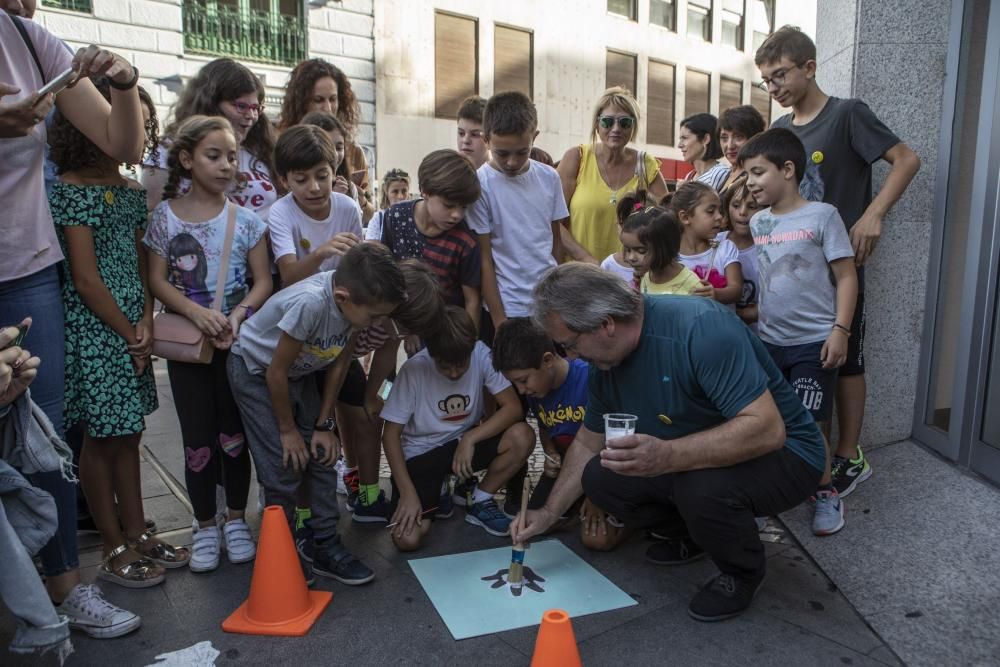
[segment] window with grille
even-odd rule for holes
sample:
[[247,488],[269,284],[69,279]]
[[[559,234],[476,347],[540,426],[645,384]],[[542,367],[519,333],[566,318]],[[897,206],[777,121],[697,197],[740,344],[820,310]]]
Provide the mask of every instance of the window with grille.
[[670,146],[674,145],[675,105],[675,73],[677,68],[672,64],[649,59],[648,66],[646,124],[646,139],[648,143]]
[[92,4],[91,0],[44,0],[42,4],[46,8],[51,8],[62,9],[87,13],[92,13]]
[[533,34],[529,31],[516,28],[497,25],[494,32],[494,92],[521,91],[530,98],[533,97]]
[[185,51],[215,56],[227,56],[239,59],[293,66],[305,58],[307,53],[307,30],[300,3],[290,0],[184,0],[182,7],[183,16]]
[[471,95],[478,94],[478,23],[476,19],[435,12],[435,116],[443,118],[455,118],[462,100]]

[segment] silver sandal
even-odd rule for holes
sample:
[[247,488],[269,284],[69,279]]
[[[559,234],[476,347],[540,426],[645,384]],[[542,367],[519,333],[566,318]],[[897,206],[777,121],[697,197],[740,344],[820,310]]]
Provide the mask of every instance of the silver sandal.
[[98,568],[97,578],[128,588],[136,589],[153,587],[162,583],[166,577],[164,571],[148,558],[140,558],[120,566],[114,566],[110,563],[117,557],[129,550],[128,544],[124,544],[111,551]]
[[137,551],[146,558],[167,569],[174,569],[187,566],[190,559],[190,550],[185,547],[174,546],[161,542],[152,546],[151,550],[147,554],[142,548],[154,535],[147,531],[134,541],[134,545]]

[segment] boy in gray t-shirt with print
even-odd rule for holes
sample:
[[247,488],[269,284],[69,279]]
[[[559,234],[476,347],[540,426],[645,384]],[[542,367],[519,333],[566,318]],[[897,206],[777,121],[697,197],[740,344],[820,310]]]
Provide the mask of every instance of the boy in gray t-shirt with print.
[[[805,169],[805,154],[801,141],[788,129],[771,129],[750,139],[740,150],[738,160],[748,175],[747,185],[758,204],[770,207],[756,213],[750,223],[758,256],[759,274],[759,334],[772,357],[826,435],[832,411],[838,369],[845,363],[858,287],[852,246],[837,210],[829,204],[806,201],[798,192]],[[827,462],[816,498],[813,532],[818,535],[831,535],[844,527],[843,504],[831,484],[829,441],[827,435]]]
[[[371,325],[374,320],[390,315],[406,298],[404,276],[387,248],[376,243],[356,245],[343,256],[336,271],[322,272],[302,280],[278,292],[242,324],[226,366],[229,379],[244,425],[247,440],[267,504],[280,506],[291,524],[299,487],[308,479],[312,513],[311,524],[315,544],[311,569],[306,568],[307,581],[314,572],[352,586],[372,581],[374,573],[345,549],[336,530],[339,513],[336,497],[337,472],[333,465],[341,448],[333,411],[352,356],[353,334]],[[322,395],[318,391],[314,373],[326,372]]]

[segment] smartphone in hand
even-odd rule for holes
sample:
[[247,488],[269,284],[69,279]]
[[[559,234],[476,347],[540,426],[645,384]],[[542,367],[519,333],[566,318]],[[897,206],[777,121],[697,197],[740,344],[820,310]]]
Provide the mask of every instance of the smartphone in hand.
[[41,88],[38,92],[39,97],[43,97],[49,93],[58,94],[75,80],[76,75],[76,71],[71,68],[66,70]]
[[18,328],[18,333],[12,341],[3,347],[4,350],[10,347],[20,347],[30,328],[30,322],[24,322],[14,325],[9,325],[3,328]]

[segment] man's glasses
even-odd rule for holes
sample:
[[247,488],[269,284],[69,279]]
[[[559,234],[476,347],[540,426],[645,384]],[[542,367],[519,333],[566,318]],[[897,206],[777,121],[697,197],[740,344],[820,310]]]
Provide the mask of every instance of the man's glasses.
[[598,119],[599,124],[602,129],[610,129],[614,127],[616,123],[621,129],[626,130],[630,129],[634,126],[635,120],[632,116],[622,116],[618,117],[612,116],[600,116]]
[[780,69],[773,73],[770,78],[764,77],[756,86],[765,92],[769,92],[770,84],[773,83],[777,86],[781,86],[784,85],[786,77],[791,70],[803,67],[800,63],[790,68]]
[[562,343],[561,344],[565,351],[570,352],[576,352],[576,349],[580,342],[580,339],[583,334],[579,332],[571,341],[567,341]]
[[261,104],[249,104],[239,101],[230,102],[230,103],[238,114],[245,116],[249,114],[258,116],[264,113],[265,105]]

